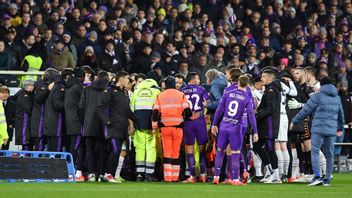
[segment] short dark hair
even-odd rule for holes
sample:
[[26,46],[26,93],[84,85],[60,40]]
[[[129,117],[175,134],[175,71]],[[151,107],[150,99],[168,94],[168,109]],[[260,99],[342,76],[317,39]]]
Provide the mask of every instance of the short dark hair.
[[182,78],[184,81],[184,77],[179,73],[175,75],[175,78]]
[[129,73],[124,71],[120,71],[116,73],[116,81],[119,81],[119,79],[129,75]]
[[109,80],[109,74],[105,71],[100,71],[97,76],[97,79],[102,79]]
[[186,78],[187,83],[188,83],[192,80],[195,79],[196,76],[199,76],[197,72],[192,72],[188,73],[188,74]]
[[230,70],[231,81],[233,82],[237,82],[239,81],[239,77],[242,75],[242,71],[238,68],[234,68]]

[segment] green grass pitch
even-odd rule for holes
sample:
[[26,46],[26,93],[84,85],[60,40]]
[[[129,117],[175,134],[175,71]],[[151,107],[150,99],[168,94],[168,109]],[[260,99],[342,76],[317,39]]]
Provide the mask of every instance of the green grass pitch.
[[307,187],[306,184],[260,184],[254,183],[244,186],[214,185],[210,183],[204,184],[161,183],[144,183],[128,182],[121,184],[97,183],[5,183],[0,183],[0,198],[10,198],[14,197],[23,198],[31,197],[29,198],[86,198],[130,198],[132,197],[141,198],[145,197],[150,198],[168,197],[173,198],[184,198],[189,197],[193,198],[197,197],[202,198],[208,197],[217,198],[230,198],[234,197],[247,198],[255,197],[256,198],[266,197],[275,198],[301,198],[305,197],[314,198],[326,198],[330,197],[337,198],[352,198],[352,174],[334,174],[334,178],[331,187]]

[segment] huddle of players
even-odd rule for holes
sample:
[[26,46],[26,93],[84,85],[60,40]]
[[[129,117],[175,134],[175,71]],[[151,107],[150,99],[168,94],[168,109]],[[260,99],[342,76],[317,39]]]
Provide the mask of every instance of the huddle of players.
[[[17,103],[28,102],[25,109],[19,108],[15,111],[24,112],[18,122],[23,122],[17,128],[21,131],[19,139],[25,150],[43,150],[45,141],[49,151],[62,151],[63,147],[72,153],[77,165],[77,177],[81,179],[84,162],[88,165],[88,181],[95,181],[95,172],[99,173],[98,181],[115,181],[114,177],[123,143],[127,136],[127,132],[133,130],[133,123],[135,117],[129,106],[129,94],[127,88],[129,81],[129,73],[119,72],[112,82],[107,72],[100,72],[94,80],[89,68],[74,71],[68,70],[62,72],[61,76],[54,70],[45,71],[44,80],[37,81],[34,87],[19,93]],[[289,175],[288,169],[291,161],[292,173],[290,178],[295,178],[299,176],[298,166],[299,162],[303,162],[308,172],[310,167],[309,140],[309,121],[305,122],[303,132],[298,130],[291,143],[287,149],[288,125],[289,118],[286,109],[298,111],[308,99],[311,86],[306,84],[306,76],[313,76],[313,70],[299,68],[294,71],[295,78],[299,84],[294,84],[288,74],[277,79],[276,71],[270,67],[263,70],[261,79],[265,86],[265,90],[261,97],[253,97],[252,93],[255,89],[252,82],[249,89],[250,77],[246,75],[242,75],[241,70],[234,68],[227,68],[226,75],[231,85],[225,89],[212,122],[212,133],[217,136],[217,145],[213,183],[218,184],[220,180],[220,173],[225,152],[227,156],[227,178],[224,182],[236,185],[242,185],[247,182],[248,176],[245,155],[241,152],[248,127],[248,118],[252,131],[255,171],[256,178],[267,183],[279,183]],[[204,110],[206,103],[209,98],[208,94],[203,87],[199,86],[199,74],[190,72],[186,80],[188,84],[180,89],[188,99],[189,106],[196,118],[184,122],[183,133],[183,139],[186,149],[188,165],[191,177],[184,181],[192,183],[197,181],[193,148],[196,139],[200,153],[200,181],[205,182],[206,166],[205,146],[208,140]],[[261,172],[261,163],[265,166],[265,177]],[[296,150],[300,152],[298,156],[304,156],[298,162]],[[67,130],[65,136],[62,132],[65,126]],[[288,101],[287,97],[295,97]],[[298,90],[304,94],[297,94]]]

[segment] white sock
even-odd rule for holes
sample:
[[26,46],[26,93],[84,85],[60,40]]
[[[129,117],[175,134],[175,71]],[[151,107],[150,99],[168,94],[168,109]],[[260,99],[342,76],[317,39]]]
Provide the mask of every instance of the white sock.
[[81,177],[82,175],[82,171],[78,170],[76,172],[76,177]]
[[123,156],[119,156],[119,161],[118,166],[116,170],[115,175],[116,178],[120,177],[120,174],[123,166],[124,160],[125,158]]
[[288,171],[290,160],[290,158],[288,150],[284,150],[286,151],[282,151],[283,159],[283,173],[286,177],[288,175]]
[[320,175],[322,176],[326,174],[326,160],[325,156],[321,150],[320,150],[319,154],[320,164]]
[[296,149],[292,149],[292,169],[291,176],[292,178],[296,178],[298,176],[299,172],[299,159],[297,157],[297,151]]
[[279,169],[277,168],[278,169],[274,169],[273,172],[272,179],[279,180],[280,178],[279,173]]
[[277,150],[275,151],[278,159],[278,164],[279,174],[280,176],[283,175],[283,162],[284,164],[283,159],[283,155],[281,150]]
[[269,176],[270,174],[271,176],[271,173],[269,165],[266,165],[264,169],[265,169],[265,177]]
[[253,152],[252,153],[253,159],[255,171],[255,175],[258,177],[262,177],[263,176],[262,169],[262,162],[259,156],[257,155]]

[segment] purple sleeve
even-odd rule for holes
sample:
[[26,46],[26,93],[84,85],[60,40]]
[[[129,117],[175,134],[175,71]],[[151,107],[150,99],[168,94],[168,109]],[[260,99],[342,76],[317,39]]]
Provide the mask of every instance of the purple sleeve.
[[203,99],[207,101],[208,99],[209,101],[209,96],[205,89],[203,87],[202,91],[203,89],[203,93],[202,96],[203,94]]
[[224,113],[226,100],[226,95],[224,95],[221,99],[216,111],[214,117],[213,122],[213,126],[218,126],[220,122],[220,120],[222,117]]
[[252,105],[253,108],[251,109],[255,109],[255,107],[256,105],[254,100],[253,97],[251,89],[250,89],[248,86],[246,90],[248,94],[248,95],[250,98]]
[[252,103],[253,99],[251,98],[249,102],[247,104],[247,112],[249,119],[251,125],[255,134],[259,133],[258,132],[256,121],[255,114],[254,115],[253,105]]

